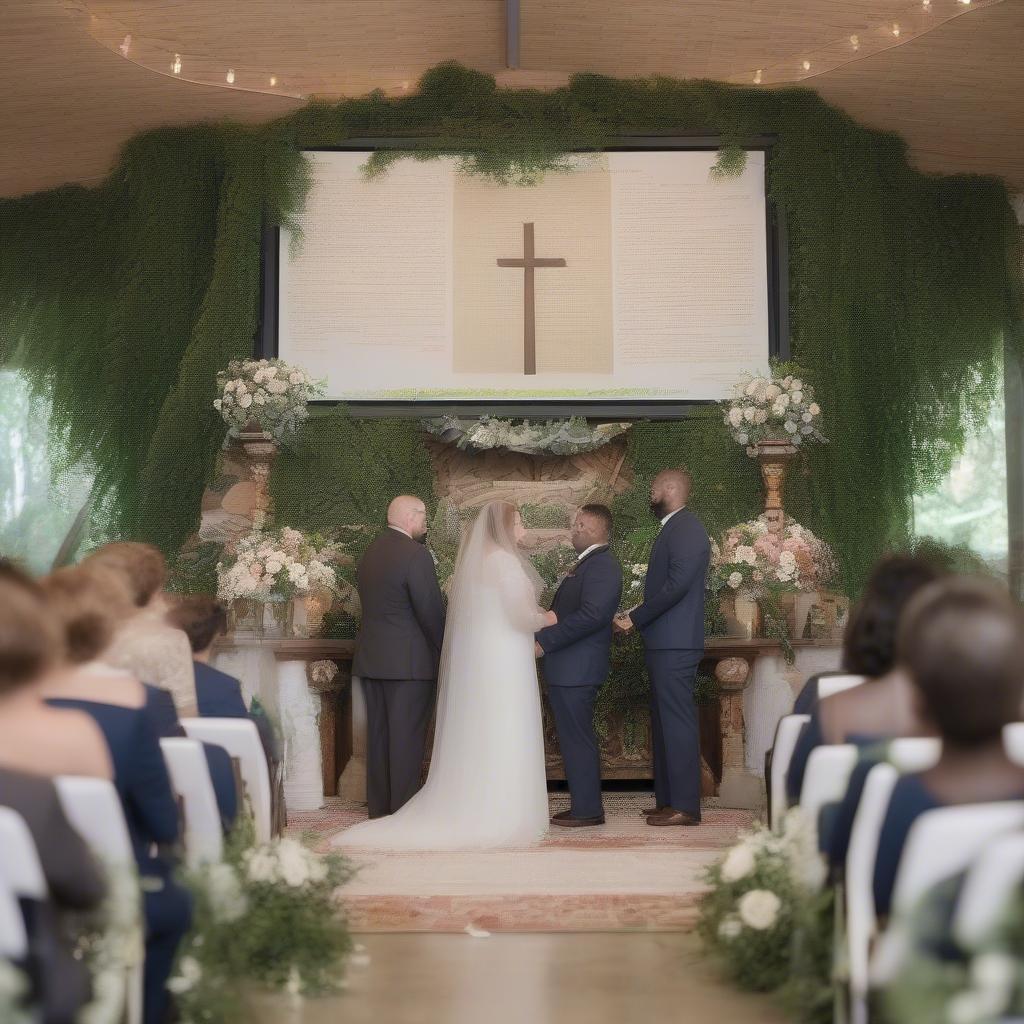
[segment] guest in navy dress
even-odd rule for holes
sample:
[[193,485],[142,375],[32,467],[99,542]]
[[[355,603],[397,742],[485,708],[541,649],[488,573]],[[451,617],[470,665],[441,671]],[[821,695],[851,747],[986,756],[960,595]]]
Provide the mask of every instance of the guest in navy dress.
[[927,732],[912,698],[912,689],[906,675],[895,666],[895,637],[902,610],[916,592],[939,577],[936,569],[926,560],[906,555],[894,555],[881,560],[874,569],[844,639],[844,650],[856,654],[845,658],[860,665],[869,677],[868,683],[842,692],[817,703],[811,714],[811,719],[799,737],[787,775],[787,793],[792,803],[798,802],[808,758],[817,746],[852,742],[854,738],[869,743],[890,737],[921,735]]
[[214,643],[227,631],[227,617],[223,606],[206,595],[191,595],[178,599],[168,616],[168,621],[187,635],[193,654],[197,701],[200,717],[248,718],[257,725],[264,750],[271,765],[279,760],[276,739],[270,722],[264,714],[256,715],[247,710],[238,679],[210,665]]
[[75,709],[90,715],[102,731],[113,765],[113,782],[119,794],[142,883],[146,931],[144,979],[144,1024],[162,1024],[168,1008],[166,986],[178,946],[190,926],[191,902],[189,894],[173,878],[180,836],[178,809],[161,750],[157,730],[144,687],[128,674],[97,662],[113,635],[123,603],[130,600],[118,575],[98,567],[60,569],[41,582],[49,610],[64,630],[66,665],[46,679],[40,688],[51,707]]
[[1024,799],[1024,769],[1007,756],[1002,737],[1004,726],[1020,718],[1024,683],[1024,612],[1000,585],[980,579],[953,577],[928,586],[908,607],[898,635],[898,655],[914,686],[926,718],[944,742],[939,763],[924,773],[903,775],[897,782],[882,827],[874,874],[874,892],[877,914],[888,914],[905,841],[917,817],[939,807]]

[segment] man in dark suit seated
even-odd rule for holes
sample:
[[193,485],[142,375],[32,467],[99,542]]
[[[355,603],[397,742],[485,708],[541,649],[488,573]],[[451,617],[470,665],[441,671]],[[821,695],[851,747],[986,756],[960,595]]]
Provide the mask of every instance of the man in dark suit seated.
[[704,650],[704,610],[706,577],[710,559],[710,540],[700,520],[686,508],[691,489],[691,477],[685,469],[667,469],[657,475],[650,486],[651,513],[661,521],[661,529],[651,549],[642,604],[615,621],[623,632],[637,627],[644,639],[646,664],[651,686],[651,717],[656,806],[647,813],[648,824],[657,826],[698,825],[701,818],[701,768],[698,719],[694,697],[695,678]]
[[280,760],[273,728],[266,715],[250,713],[247,709],[242,695],[240,680],[210,665],[214,642],[226,632],[227,618],[223,606],[206,595],[189,595],[178,600],[168,616],[168,620],[187,635],[193,653],[197,704],[200,717],[248,718],[256,724],[268,760],[274,765]]
[[605,821],[601,795],[600,755],[592,717],[597,694],[608,675],[612,625],[621,598],[623,573],[609,549],[613,520],[610,510],[604,505],[584,505],[577,514],[572,529],[572,542],[579,558],[560,585],[552,601],[552,610],[558,615],[558,623],[536,632],[536,655],[541,656],[571,798],[570,809],[552,817],[552,825],[571,827],[599,825]]

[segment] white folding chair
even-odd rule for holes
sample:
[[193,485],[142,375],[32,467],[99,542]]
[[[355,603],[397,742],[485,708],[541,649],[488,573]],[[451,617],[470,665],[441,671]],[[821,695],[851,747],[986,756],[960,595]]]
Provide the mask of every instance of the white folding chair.
[[[990,803],[938,808],[922,814],[911,827],[901,854],[891,901],[892,916],[897,920],[906,919],[930,889],[965,869],[995,837],[1024,827],[1024,801],[1003,801]],[[906,934],[901,928],[890,928],[880,937],[871,957],[870,978],[872,985],[882,986],[892,979],[903,963],[906,950]]]
[[919,773],[932,768],[939,760],[942,750],[941,739],[929,737],[903,737],[888,741],[887,760],[895,766],[900,773]]
[[0,957],[10,960],[22,960],[28,955],[28,944],[23,915],[16,895],[5,878],[0,875]]
[[827,676],[818,680],[817,685],[817,692],[819,701],[862,684],[867,681],[867,677],[862,675],[848,674]]
[[852,744],[820,746],[814,749],[808,759],[801,791],[799,805],[807,820],[816,827],[820,811],[826,804],[839,802],[845,795],[850,776],[857,762],[858,748]]
[[269,774],[266,759],[255,723],[247,719],[231,718],[186,718],[181,721],[189,738],[223,747],[234,758],[238,759],[243,783],[252,808],[257,842],[269,842],[271,837],[271,794]]
[[[100,862],[113,868],[136,870],[135,857],[119,796],[112,782],[99,779],[74,776],[60,776],[55,779],[56,788],[66,817]],[[126,981],[126,1010],[127,1024],[141,1024],[143,1001],[143,962],[141,956]],[[141,917],[142,907],[140,902],[139,911]]]
[[1014,833],[1000,838],[981,854],[970,868],[958,901],[953,921],[953,935],[963,949],[975,949],[997,928],[1024,876],[1024,833]]
[[218,863],[223,857],[223,834],[220,816],[206,758],[202,746],[198,741],[183,737],[161,738],[160,744],[173,788],[184,804],[184,839],[187,865],[194,870],[205,863]]
[[48,895],[48,888],[33,837],[24,819],[14,809],[0,805],[0,876],[15,895],[19,898],[34,900],[45,900]]
[[810,716],[792,714],[783,717],[778,724],[773,745],[770,786],[771,790],[771,827],[776,830],[780,828],[788,806],[786,784],[786,777],[801,730],[810,720]]
[[1003,743],[1008,757],[1013,761],[1024,766],[1024,722],[1012,722],[1003,727]]
[[867,1024],[867,1000],[869,985],[870,948],[877,926],[873,889],[874,869],[881,829],[899,773],[893,765],[882,762],[868,773],[852,826],[845,867],[846,949],[850,994],[850,1024]]

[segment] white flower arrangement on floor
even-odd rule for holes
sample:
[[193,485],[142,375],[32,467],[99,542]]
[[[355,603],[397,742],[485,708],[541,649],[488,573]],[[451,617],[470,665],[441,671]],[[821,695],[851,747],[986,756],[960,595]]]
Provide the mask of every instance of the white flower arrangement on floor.
[[817,897],[825,878],[825,865],[817,850],[815,833],[797,809],[788,814],[781,835],[761,826],[743,834],[720,862],[709,869],[706,878],[711,890],[702,899],[699,929],[707,945],[723,962],[732,979],[742,988],[760,991],[773,991],[787,980],[790,969],[790,944],[804,903]]
[[296,999],[343,989],[345,968],[353,947],[337,891],[354,874],[350,863],[340,854],[320,855],[294,838],[282,838],[251,848],[236,840],[229,842],[223,863],[207,865],[185,878],[194,896],[193,930],[183,944],[169,985],[184,1024],[220,1024],[241,1019],[240,993],[253,986],[287,993]]
[[814,398],[813,388],[798,369],[778,377],[787,367],[781,365],[772,373],[747,377],[736,384],[733,397],[723,403],[725,424],[734,440],[745,447],[749,456],[756,457],[758,443],[767,440],[784,440],[797,447],[809,442],[828,443],[819,428],[821,410]]
[[31,1024],[35,1019],[35,1015],[25,1002],[30,993],[30,982],[25,972],[5,958],[0,958],[0,1020],[8,1024]]
[[218,599],[228,602],[238,599],[261,601],[285,600],[317,590],[337,591],[337,573],[330,561],[337,553],[335,548],[316,535],[308,537],[298,530],[285,527],[278,529],[255,529],[237,541],[232,551],[225,550],[223,560],[217,563]]
[[835,576],[836,566],[834,555],[827,544],[789,517],[785,518],[781,535],[770,531],[766,514],[725,530],[721,545],[713,542],[708,588],[713,591],[745,589],[757,594],[798,590],[815,590],[827,584]]
[[591,427],[585,418],[579,417],[541,422],[524,420],[516,421],[485,416],[475,419],[448,416],[423,421],[424,429],[448,443],[454,442],[460,449],[483,450],[502,448],[520,453],[562,455],[577,454],[598,449],[630,428],[628,423],[604,423]]
[[260,429],[278,440],[295,431],[308,416],[307,403],[324,395],[325,382],[315,382],[302,370],[277,359],[232,360],[225,369],[217,373],[218,396],[212,404],[227,424],[229,436],[236,437],[254,422]]

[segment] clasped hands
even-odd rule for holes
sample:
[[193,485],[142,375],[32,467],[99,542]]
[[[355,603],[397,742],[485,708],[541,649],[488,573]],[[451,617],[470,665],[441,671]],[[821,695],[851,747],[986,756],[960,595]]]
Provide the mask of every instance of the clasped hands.
[[[556,625],[558,621],[558,616],[553,610],[549,610],[544,613],[545,617],[544,622],[544,628]],[[544,656],[544,651],[539,642],[535,642],[535,656],[539,658]]]
[[627,634],[635,627],[631,617],[632,608],[630,611],[616,615],[613,621],[613,628],[616,633],[621,634]]

